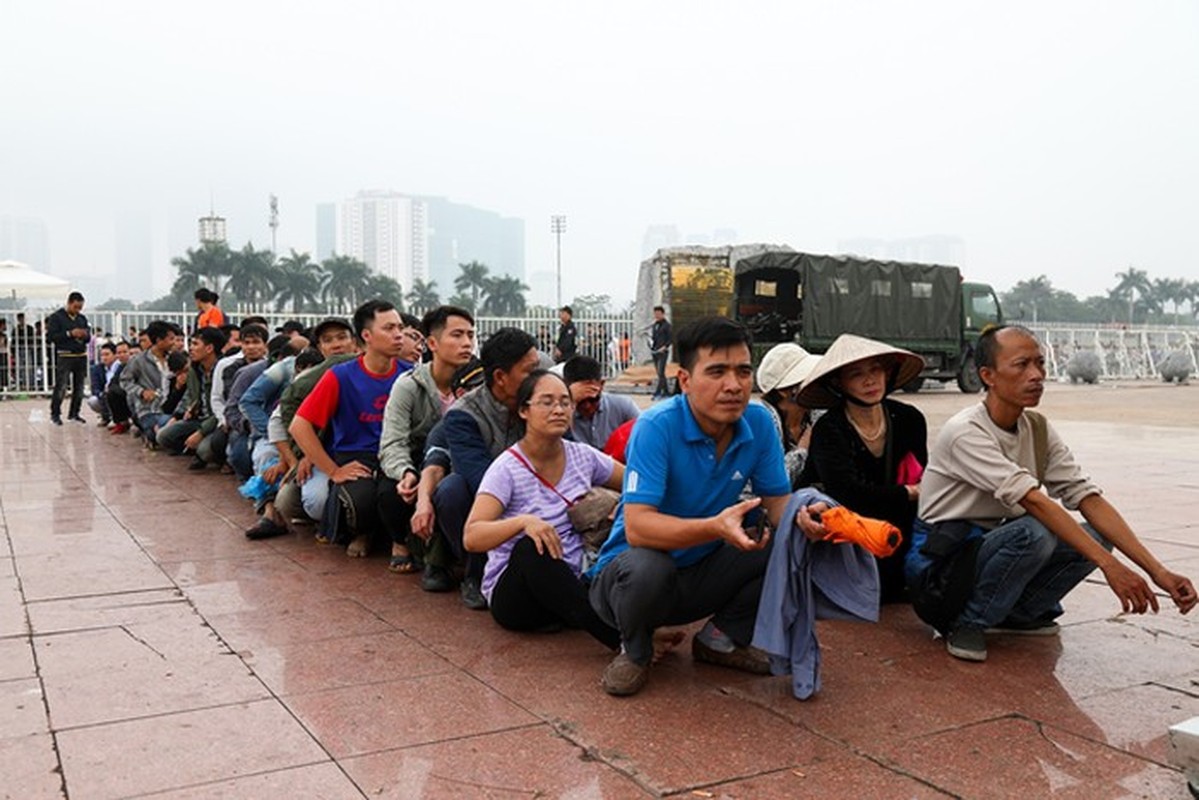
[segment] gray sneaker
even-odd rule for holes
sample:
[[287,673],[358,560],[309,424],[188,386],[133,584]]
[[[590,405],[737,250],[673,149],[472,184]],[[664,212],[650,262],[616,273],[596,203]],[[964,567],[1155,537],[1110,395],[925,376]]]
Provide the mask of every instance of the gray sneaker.
[[987,657],[986,641],[983,629],[976,627],[962,626],[950,633],[946,640],[948,654],[963,660],[979,662],[985,661]]
[[638,665],[630,659],[625,652],[621,652],[610,663],[604,671],[602,678],[602,685],[605,692],[614,696],[629,696],[637,693],[644,687],[648,679],[650,665]]

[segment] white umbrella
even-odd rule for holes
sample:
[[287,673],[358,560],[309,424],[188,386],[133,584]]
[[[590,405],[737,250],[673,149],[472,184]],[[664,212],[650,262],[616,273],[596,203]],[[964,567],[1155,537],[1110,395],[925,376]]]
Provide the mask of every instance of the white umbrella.
[[43,298],[59,298],[65,301],[71,285],[68,281],[34,270],[26,264],[15,261],[0,261],[0,297]]

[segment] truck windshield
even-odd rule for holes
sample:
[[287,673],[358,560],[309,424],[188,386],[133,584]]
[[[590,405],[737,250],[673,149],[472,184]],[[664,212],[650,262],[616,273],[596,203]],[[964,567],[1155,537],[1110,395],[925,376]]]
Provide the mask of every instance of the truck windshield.
[[971,311],[968,326],[973,329],[981,329],[988,324],[997,323],[999,319],[998,305],[993,294],[989,292],[983,293],[972,293],[970,300]]

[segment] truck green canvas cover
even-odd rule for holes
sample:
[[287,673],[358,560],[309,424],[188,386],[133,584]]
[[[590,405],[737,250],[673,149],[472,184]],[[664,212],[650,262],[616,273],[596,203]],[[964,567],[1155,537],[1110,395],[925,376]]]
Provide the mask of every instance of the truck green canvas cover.
[[735,290],[739,317],[752,327],[779,328],[784,340],[797,333],[806,347],[824,350],[838,334],[850,332],[918,350],[943,347],[956,349],[961,335],[961,277],[956,267],[821,255],[774,252],[742,259],[735,264]]

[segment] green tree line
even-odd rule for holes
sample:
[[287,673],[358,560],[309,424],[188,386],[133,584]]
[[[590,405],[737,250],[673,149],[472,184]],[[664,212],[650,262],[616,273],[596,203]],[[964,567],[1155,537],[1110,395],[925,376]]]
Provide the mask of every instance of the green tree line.
[[[294,249],[279,259],[269,250],[258,250],[249,243],[237,251],[222,243],[205,243],[171,260],[177,274],[169,294],[137,306],[143,310],[174,310],[191,304],[195,290],[203,286],[217,292],[226,308],[241,304],[272,308],[279,312],[348,311],[367,299],[381,297],[401,307],[421,311],[442,303],[436,282],[416,279],[406,292],[396,280],[375,273],[363,262],[349,256],[335,254],[320,263]],[[487,265],[474,261],[458,265],[461,273],[454,279],[455,294],[448,301],[485,315],[514,316],[525,314],[527,286],[517,278],[505,275],[492,275]],[[133,308],[133,303],[117,298],[101,304],[100,309]]]
[[1044,274],[1017,282],[1011,289],[999,295],[1005,315],[1009,320],[1025,322],[1071,322],[1091,324],[1119,323],[1138,324],[1194,324],[1199,313],[1199,281],[1171,278],[1151,278],[1147,271],[1130,266],[1126,270],[1115,273],[1116,283],[1103,294],[1081,299],[1067,291],[1054,287],[1050,279]]

